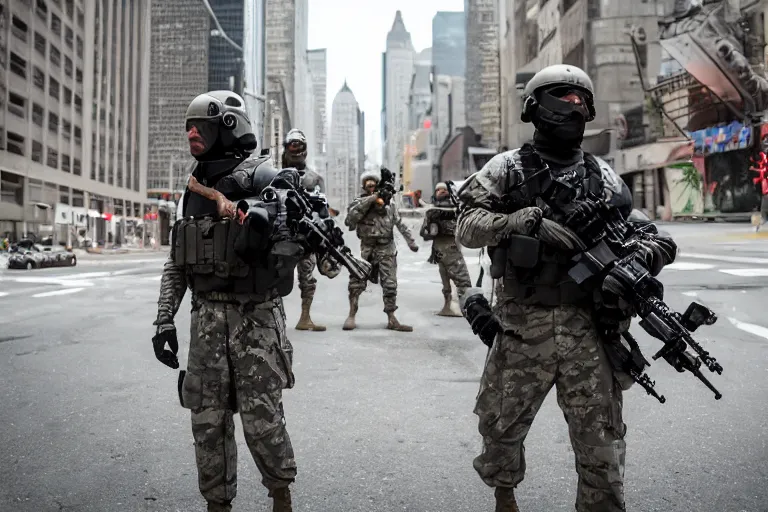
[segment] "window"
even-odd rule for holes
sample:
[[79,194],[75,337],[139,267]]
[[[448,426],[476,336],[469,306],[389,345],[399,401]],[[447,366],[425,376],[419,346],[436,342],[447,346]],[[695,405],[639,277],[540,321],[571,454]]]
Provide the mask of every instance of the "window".
[[483,23],[493,23],[493,13],[489,12],[485,12],[481,13],[481,20],[479,20]]
[[74,102],[75,108],[77,112],[78,113],[82,114],[82,99],[79,95],[75,94],[74,97]]
[[65,42],[68,47],[68,48],[72,49],[74,40],[73,42],[74,36],[73,31],[69,26],[65,26]]
[[[69,195],[70,195],[69,187],[63,186],[59,186],[59,202],[63,204],[70,205],[70,199]],[[63,159],[69,160],[69,157],[66,155],[64,155]]]
[[34,65],[33,70],[33,81],[34,85],[40,89],[40,90],[45,91],[45,75],[43,71]]
[[51,42],[50,51],[50,59],[53,64],[58,67],[62,66],[61,65],[61,53]]
[[10,67],[11,71],[21,77],[26,79],[27,75],[26,71],[27,65],[26,60],[22,58],[13,52],[10,52]]
[[13,15],[12,22],[12,34],[22,41],[27,43],[28,31],[28,27],[26,23],[19,18]]
[[32,144],[32,161],[42,164],[43,160],[43,144],[33,139]]
[[23,176],[5,172],[0,172],[0,202],[15,204],[21,206],[24,204],[24,180]]
[[69,57],[65,56],[65,73],[67,77],[72,78],[73,74],[73,63],[71,59]]
[[74,4],[73,0],[66,0],[65,3],[65,7],[67,16],[71,19],[73,18],[74,12]]
[[58,152],[50,147],[48,147],[47,154],[48,152],[47,159],[47,165],[52,168],[57,169],[58,167]]
[[20,95],[13,92],[9,91],[8,96],[8,111],[23,119],[26,119],[26,99]]
[[65,86],[63,88],[63,93],[64,97],[63,100],[66,106],[67,105],[71,105],[72,103],[72,90]]
[[51,18],[51,29],[53,33],[60,37],[61,35],[61,19],[56,15],[52,13]]
[[80,127],[75,125],[74,130],[74,136],[76,144],[81,145],[82,141],[82,131]]
[[16,154],[21,156],[25,156],[25,138],[19,134],[8,131],[7,134],[7,151],[10,153]]
[[58,132],[59,123],[59,119],[57,115],[49,111],[48,116],[48,125],[49,131],[55,134],[59,133]]
[[61,169],[65,172],[71,172],[70,163],[70,156],[65,154],[62,155],[61,165]]
[[84,13],[80,10],[78,8],[77,17],[77,22],[78,26],[80,29],[84,29]]
[[76,51],[77,57],[81,58],[82,60],[83,56],[83,40],[79,37],[81,36],[76,36]]
[[69,141],[71,138],[71,122],[65,119],[62,119],[62,135],[65,140]]
[[73,174],[76,175],[80,176],[82,173],[81,166],[81,162],[79,159],[75,158],[73,162]]
[[42,127],[44,122],[45,112],[43,107],[34,102],[32,112],[32,118],[34,123],[38,126]]
[[43,22],[47,24],[47,15],[48,11],[47,6],[45,0],[36,0],[36,12],[38,16]]
[[46,46],[47,42],[44,36],[37,32],[35,32],[34,39],[34,44],[35,48],[38,52],[38,53],[44,57],[46,56]]
[[82,71],[80,68],[76,68],[76,81],[78,84],[82,84],[83,82],[83,76]]
[[58,81],[51,77],[49,77],[49,93],[52,98],[58,100],[60,96],[60,86]]

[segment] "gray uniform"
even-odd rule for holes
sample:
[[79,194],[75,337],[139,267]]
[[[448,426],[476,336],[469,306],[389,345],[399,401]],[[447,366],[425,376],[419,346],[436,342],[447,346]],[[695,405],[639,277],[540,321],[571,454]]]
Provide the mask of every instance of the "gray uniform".
[[[376,205],[376,196],[370,195],[362,195],[352,201],[348,208],[346,224],[349,228],[355,230],[361,242],[361,257],[378,269],[383,295],[385,313],[393,313],[397,308],[396,302],[397,292],[397,247],[394,240],[394,229],[397,228],[412,249],[417,247],[409,228],[405,225],[394,203],[383,206]],[[367,282],[350,276],[349,291],[350,300],[355,301],[366,288]]]
[[459,297],[463,296],[466,289],[472,286],[468,270],[460,248],[456,243],[455,235],[456,221],[456,209],[449,199],[444,201],[435,201],[432,209],[427,210],[420,234],[426,241],[432,240],[432,252],[429,261],[438,265],[443,287],[442,292],[446,301],[450,301],[452,296],[451,281],[455,283]]
[[[313,299],[315,294],[317,281],[313,274],[317,264],[315,254],[309,253],[302,259],[297,266],[298,281],[302,299]],[[318,173],[310,168],[303,169],[304,174],[302,182],[302,186],[309,191],[314,191],[316,187],[320,187],[320,192],[324,192],[324,181]]]
[[[579,289],[567,274],[572,254],[559,247],[542,242],[535,268],[520,268],[509,250],[497,308],[504,332],[497,337],[487,359],[475,408],[483,441],[483,452],[474,460],[474,467],[486,484],[499,488],[514,488],[523,480],[525,471],[524,441],[536,415],[549,391],[556,386],[558,402],[567,420],[579,478],[576,510],[617,512],[625,510],[623,485],[626,427],[622,419],[622,390],[606,357],[597,333],[589,294]],[[521,167],[515,150],[496,156],[466,182],[459,194],[465,208],[459,216],[456,237],[463,246],[474,248],[499,246],[511,235],[520,234],[520,223],[514,213],[500,211],[495,200],[502,196],[510,168]],[[604,184],[597,169],[583,178],[583,188],[604,195]],[[584,174],[584,164],[577,164],[573,169]]]

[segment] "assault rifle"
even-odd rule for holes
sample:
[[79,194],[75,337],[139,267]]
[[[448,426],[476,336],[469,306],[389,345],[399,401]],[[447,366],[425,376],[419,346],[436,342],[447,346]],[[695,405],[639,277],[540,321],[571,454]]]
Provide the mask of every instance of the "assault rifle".
[[[714,312],[698,302],[692,302],[683,314],[677,313],[663,301],[663,284],[653,276],[642,245],[642,240],[652,240],[658,232],[653,224],[642,225],[626,221],[615,207],[610,206],[601,198],[591,195],[565,212],[561,212],[566,219],[565,224],[581,241],[581,252],[573,258],[575,265],[568,273],[576,283],[587,289],[599,289],[619,297],[632,306],[640,319],[639,325],[649,334],[663,343],[663,347],[653,356],[653,360],[663,359],[679,372],[689,371],[701,381],[720,399],[722,395],[707,379],[700,370],[703,363],[711,372],[722,374],[723,368],[691,335],[700,325],[712,325],[718,320]],[[496,205],[502,211],[510,212],[534,204],[544,210],[545,214],[552,213],[551,205],[573,205],[574,190],[570,184],[572,177],[555,175],[528,144],[520,152],[522,169],[514,168],[509,161],[506,194]],[[648,393],[663,403],[667,400],[656,392],[655,383],[643,372],[650,364],[643,355],[635,339],[628,333],[623,333],[628,349],[618,338],[605,340],[605,350],[615,368],[626,373]],[[474,332],[492,340],[489,327],[498,325],[498,319],[488,317],[481,307],[482,298],[467,295],[464,312]]]
[[[328,204],[323,194],[309,192],[302,187],[299,173],[294,169],[284,169],[275,176],[269,186],[260,193],[263,203],[276,205],[278,230],[283,235],[288,232],[301,235],[314,253],[321,257],[329,256],[332,261],[347,268],[350,274],[361,280],[368,279],[372,268],[368,262],[355,258],[345,244],[342,231],[329,216]],[[236,204],[230,201],[220,192],[201,184],[192,176],[188,184],[189,189],[217,203],[218,212],[221,217],[238,217],[241,223],[245,220],[250,204],[246,201],[241,201]]]
[[396,192],[395,181],[395,176],[389,169],[382,167],[380,171],[381,176],[379,181],[377,184],[375,191],[379,197],[376,202],[380,205],[388,205]]

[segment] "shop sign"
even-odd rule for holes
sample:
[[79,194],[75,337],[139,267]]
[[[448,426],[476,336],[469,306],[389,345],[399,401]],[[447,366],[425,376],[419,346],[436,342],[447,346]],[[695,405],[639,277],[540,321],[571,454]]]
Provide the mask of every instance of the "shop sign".
[[722,153],[735,150],[749,148],[752,144],[752,126],[745,126],[735,121],[727,125],[715,127],[711,127],[693,132],[689,134],[694,144],[694,154],[699,155],[706,155],[716,153]]

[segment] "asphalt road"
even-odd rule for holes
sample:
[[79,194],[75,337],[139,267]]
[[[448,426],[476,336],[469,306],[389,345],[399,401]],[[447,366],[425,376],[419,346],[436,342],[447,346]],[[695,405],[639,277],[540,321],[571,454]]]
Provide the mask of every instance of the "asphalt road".
[[[0,512],[92,511],[205,511],[197,486],[189,413],[176,403],[176,373],[156,362],[150,345],[163,257],[150,255],[81,258],[77,268],[22,271],[0,270],[0,404],[4,419],[0,424]],[[416,327],[413,333],[386,332],[379,287],[373,286],[362,297],[358,331],[341,331],[346,312],[346,275],[319,282],[313,318],[330,327],[326,333],[288,332],[295,348],[296,387],[284,393],[288,426],[300,471],[294,490],[295,510],[312,512],[381,511],[447,512],[493,511],[493,495],[471,468],[481,442],[472,410],[486,353],[463,319],[434,316],[442,301],[438,271],[426,262],[428,245],[415,255],[401,241],[399,319]],[[665,225],[678,239],[683,254],[662,275],[670,305],[682,311],[690,300],[700,300],[719,313],[717,325],[701,328],[698,338],[726,368],[722,376],[707,374],[725,396],[718,402],[699,381],[658,362],[649,371],[668,403],[661,405],[635,387],[625,394],[627,433],[626,495],[628,510],[646,512],[767,512],[768,504],[768,317],[765,313],[768,281],[768,238],[755,237],[743,225]],[[552,392],[539,414],[526,441],[527,475],[517,493],[524,512],[572,511],[577,480],[565,422]],[[239,490],[235,511],[268,511],[270,504],[238,428]],[[285,301],[290,326],[298,320],[299,298],[296,292]],[[176,321],[181,333],[189,332],[188,298]],[[636,326],[632,329],[648,353],[657,345]],[[474,251],[465,251],[473,278],[478,274],[478,259]],[[186,360],[187,336],[183,334],[181,360]]]

